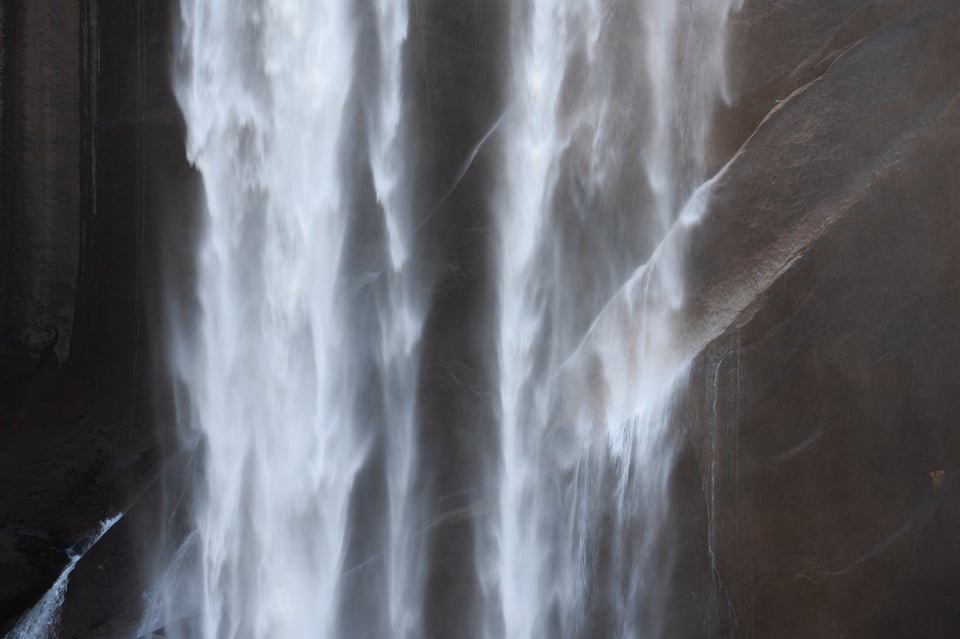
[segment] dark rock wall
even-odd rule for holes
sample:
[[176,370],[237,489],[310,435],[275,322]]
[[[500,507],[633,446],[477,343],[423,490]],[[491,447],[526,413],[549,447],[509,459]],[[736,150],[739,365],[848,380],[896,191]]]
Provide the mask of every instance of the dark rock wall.
[[[690,390],[694,443],[701,473],[719,598],[732,604],[732,637],[954,637],[960,630],[960,546],[956,545],[960,515],[960,434],[956,422],[960,401],[960,296],[958,292],[960,223],[960,6],[955,2],[757,2],[748,2],[735,25],[732,52],[741,98],[730,110],[746,132],[766,117],[717,187],[712,214],[692,248],[695,278],[706,280],[739,261],[734,277],[713,281],[730,294],[763,280],[759,295],[697,358]],[[779,264],[775,273],[763,274],[769,263]]]
[[[169,421],[169,402],[154,402],[167,395],[158,352],[163,282],[187,281],[197,182],[184,157],[184,126],[171,92],[169,47],[173,17],[169,3],[93,0],[83,2],[15,0],[2,4],[2,110],[0,114],[0,226],[2,313],[0,317],[0,585],[0,633],[45,592],[67,562],[64,549],[94,531],[101,519],[129,508],[158,475],[166,458],[160,435]],[[134,525],[118,526],[104,541],[131,555]],[[110,565],[107,557],[99,570],[126,578],[137,573],[137,563],[127,560]],[[88,625],[101,623],[115,602],[86,610]],[[83,591],[84,579],[79,567],[70,587],[71,594]],[[166,265],[176,277],[164,277],[160,265]]]
[[418,393],[420,416],[421,483],[435,509],[436,524],[429,529],[425,601],[428,607],[424,632],[431,638],[480,636],[480,611],[471,608],[481,595],[475,564],[473,515],[485,516],[481,507],[492,492],[477,482],[483,475],[483,462],[497,451],[493,423],[492,371],[486,370],[495,336],[491,331],[495,291],[488,275],[493,272],[490,249],[494,228],[488,199],[496,174],[497,149],[493,143],[482,146],[471,162],[471,155],[504,112],[499,87],[508,3],[502,0],[451,2],[444,0],[411,1],[411,33],[408,62],[413,113],[422,114],[415,137],[419,140],[423,188],[414,210],[425,212],[421,230],[428,272],[425,280],[431,287],[430,308],[423,330],[422,370]]
[[[960,432],[953,423],[960,412],[960,251],[960,5],[954,0],[748,0],[730,28],[731,81],[736,99],[717,114],[716,167],[735,158],[715,190],[712,210],[689,242],[691,331],[711,337],[696,359],[681,415],[691,434],[674,477],[676,537],[680,550],[672,591],[671,628],[675,637],[954,637],[960,633]],[[159,348],[170,317],[189,318],[200,181],[184,160],[184,126],[171,91],[176,2],[137,0],[5,0],[0,21],[0,384],[0,633],[47,589],[66,562],[63,550],[118,510],[130,512],[76,569],[64,611],[64,636],[118,636],[138,622],[145,547],[156,541],[155,512],[170,512],[178,499],[156,481],[177,453],[173,406]],[[488,357],[490,216],[486,196],[494,173],[495,147],[483,147],[454,190],[463,163],[503,110],[499,87],[507,2],[412,2],[407,84],[421,121],[409,137],[418,140],[415,209],[427,212],[418,239],[432,293],[420,387],[425,475],[420,480],[443,517],[430,532],[428,633],[436,637],[469,636],[471,614],[461,608],[476,597],[471,516],[476,516],[478,450],[494,450],[494,434],[472,426],[490,422]],[[471,487],[460,504],[442,497]]]

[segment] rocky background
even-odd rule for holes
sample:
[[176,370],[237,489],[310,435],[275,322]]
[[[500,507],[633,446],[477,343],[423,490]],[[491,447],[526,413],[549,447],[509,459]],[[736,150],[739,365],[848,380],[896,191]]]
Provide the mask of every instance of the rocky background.
[[[730,164],[714,190],[711,212],[687,243],[690,290],[698,292],[685,323],[699,351],[680,415],[689,436],[674,479],[676,535],[680,548],[671,609],[673,637],[754,638],[943,638],[960,636],[960,336],[960,3],[952,0],[747,0],[731,25],[730,65],[736,100],[716,116],[715,166]],[[128,515],[77,565],[63,611],[62,637],[129,637],[140,617],[150,552],[179,500],[175,481],[189,466],[177,440],[174,397],[163,369],[162,342],[171,298],[189,305],[200,181],[184,159],[184,124],[171,92],[177,3],[161,0],[4,0],[0,19],[0,634],[47,590],[68,561],[64,549],[91,534],[101,520],[122,510]],[[485,199],[493,156],[482,155],[426,231],[436,274],[423,381],[426,436],[444,453],[439,481],[453,492],[470,476],[471,451],[484,434],[442,430],[431,414],[467,424],[484,420],[482,353],[488,338],[469,339],[490,293],[485,282]],[[502,2],[414,2],[411,55],[431,62],[413,73],[417,108],[431,116],[421,135],[425,180],[439,194],[465,151],[482,136],[501,107],[494,87],[504,15]],[[458,636],[453,611],[470,593],[457,568],[472,561],[469,520],[452,516],[433,531],[428,601],[439,611],[429,624],[433,636]]]
[[75,569],[63,615],[62,637],[86,636],[102,626],[102,636],[124,636],[109,630],[112,617],[141,602],[140,565],[145,521],[134,507],[143,494],[153,495],[162,469],[174,458],[172,408],[160,348],[163,290],[180,282],[189,291],[192,239],[199,181],[184,159],[184,124],[171,90],[171,35],[176,16],[173,3],[136,0],[97,1],[5,0],[0,21],[0,172],[0,304],[0,635],[51,586],[67,562],[64,549],[94,533],[100,521],[120,511],[129,513]]
[[733,636],[762,638],[953,637],[960,628],[960,427],[960,139],[960,4],[954,0],[861,2],[857,0],[766,2],[747,2],[733,33],[732,59],[741,98],[721,119],[745,141],[714,193],[712,218],[692,244],[691,271],[706,290],[718,289],[717,304],[737,295],[737,287],[751,289],[748,305],[697,358],[690,396],[693,438],[709,514],[708,540],[715,558],[717,584],[735,613]]

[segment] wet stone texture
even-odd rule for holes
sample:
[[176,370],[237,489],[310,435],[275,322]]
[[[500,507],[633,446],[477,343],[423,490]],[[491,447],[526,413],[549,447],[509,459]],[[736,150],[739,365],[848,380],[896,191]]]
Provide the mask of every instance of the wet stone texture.
[[[159,351],[161,284],[190,291],[192,237],[199,182],[184,158],[184,123],[171,93],[169,48],[174,4],[136,1],[39,2],[18,0],[2,3],[0,91],[0,289],[0,635],[49,588],[67,562],[65,549],[96,531],[100,521],[120,511],[129,512],[171,459],[172,409]],[[125,527],[118,524],[98,545],[97,565],[83,560],[72,575],[64,613],[63,636],[80,636],[120,613],[121,601],[141,598],[138,558],[143,550],[133,541],[144,536],[134,515]]]
[[[690,436],[674,471],[672,524],[678,546],[667,625],[672,637],[801,638],[944,638],[960,636],[960,299],[960,7],[955,0],[748,0],[732,22],[729,53],[733,102],[717,115],[714,165],[736,158],[717,184],[709,212],[688,243],[689,290],[698,293],[684,325],[699,347],[677,422]],[[117,511],[130,512],[77,567],[66,598],[63,637],[119,637],[137,627],[153,517],[180,502],[156,481],[167,467],[184,476],[191,461],[175,457],[174,407],[161,364],[162,290],[189,307],[199,182],[183,156],[184,125],[170,90],[176,4],[160,1],[12,2],[3,5],[0,90],[0,634],[47,590],[68,560],[63,551]],[[429,114],[421,139],[421,209],[448,197],[422,228],[434,289],[420,390],[424,414],[425,463],[434,465],[437,495],[456,493],[473,474],[474,450],[492,447],[491,435],[474,427],[490,420],[489,373],[481,366],[493,336],[482,334],[489,310],[487,192],[495,155],[481,152],[458,188],[445,197],[459,165],[503,109],[497,89],[505,12],[501,3],[419,2],[412,8],[409,82],[418,110]],[[435,636],[460,636],[471,615],[460,608],[475,595],[470,517],[449,517],[431,530],[427,629]]]
[[769,92],[766,109],[796,90],[789,78],[811,84],[781,106],[742,148],[743,156],[717,188],[715,206],[703,228],[705,245],[735,217],[743,255],[714,255],[716,265],[740,258],[746,266],[731,281],[749,283],[768,258],[787,265],[697,358],[689,391],[693,442],[703,483],[717,587],[734,614],[730,637],[953,637],[960,627],[960,547],[956,544],[960,517],[960,431],[955,420],[960,408],[958,258],[960,190],[955,177],[960,169],[960,42],[960,7],[954,2],[853,2],[838,16],[839,2],[822,11],[805,2],[747,3],[733,39],[738,79],[746,88],[738,117],[757,121],[763,92]]

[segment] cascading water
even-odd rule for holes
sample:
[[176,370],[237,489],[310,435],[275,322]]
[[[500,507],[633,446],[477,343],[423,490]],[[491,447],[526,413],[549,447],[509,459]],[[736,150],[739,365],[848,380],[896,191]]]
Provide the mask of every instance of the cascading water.
[[246,3],[197,1],[184,3],[185,36],[192,66],[187,81],[177,88],[188,126],[188,153],[203,175],[209,218],[199,261],[202,350],[184,373],[194,393],[196,416],[206,444],[207,494],[198,520],[203,568],[202,634],[206,637],[290,637],[309,627],[319,636],[329,636],[334,627],[336,583],[344,555],[347,509],[353,480],[365,457],[364,441],[354,422],[350,401],[354,394],[345,312],[338,283],[347,220],[338,162],[338,147],[355,40],[347,3]]
[[404,114],[404,100],[402,88],[402,53],[409,26],[407,0],[377,0],[374,7],[379,38],[380,84],[371,126],[370,164],[377,198],[384,215],[389,261],[384,267],[377,308],[380,329],[376,362],[382,381],[387,454],[386,465],[389,539],[386,544],[387,619],[392,636],[403,638],[421,636],[420,599],[422,595],[423,567],[422,537],[419,533],[423,518],[414,490],[418,457],[416,447],[416,396],[419,361],[418,345],[426,311],[421,287],[416,279],[415,258],[411,254],[415,245],[413,218],[410,208],[409,174],[404,169],[406,158],[401,120]]
[[[182,0],[184,74],[175,87],[188,127],[188,154],[203,176],[208,214],[198,257],[197,297],[202,311],[196,336],[174,342],[173,364],[191,395],[194,425],[202,436],[204,479],[191,542],[198,548],[202,597],[190,637],[419,637],[428,634],[429,616],[461,613],[433,610],[424,597],[429,572],[425,531],[446,515],[416,494],[425,469],[417,406],[421,346],[430,297],[422,280],[423,225],[438,209],[414,211],[411,129],[403,61],[411,24],[406,0]],[[496,239],[494,324],[497,409],[500,451],[477,484],[498,486],[497,508],[475,520],[477,601],[462,603],[483,613],[468,635],[495,637],[660,637],[671,557],[662,530],[673,454],[670,424],[672,393],[683,372],[670,322],[683,300],[681,254],[658,247],[675,223],[682,204],[705,178],[710,117],[724,90],[724,25],[732,0],[528,0],[510,4],[504,112],[472,153],[442,202],[456,189],[482,146],[492,140],[501,151],[491,203]],[[376,208],[378,232],[357,231],[363,225],[365,201]],[[608,310],[617,292],[627,300],[628,317]]]
[[[363,549],[383,564],[388,585],[377,603],[397,637],[417,635],[418,616],[407,585],[417,582],[416,517],[411,489],[416,453],[413,447],[417,345],[423,316],[410,268],[411,238],[400,121],[403,107],[398,59],[407,31],[406,0],[381,0],[373,6],[379,45],[379,86],[365,106],[369,164],[385,237],[380,272],[360,272],[350,252],[351,224],[358,206],[352,191],[358,180],[346,170],[349,128],[357,125],[349,104],[358,68],[359,23],[354,2],[183,0],[182,48],[187,70],[176,86],[188,129],[188,154],[203,176],[208,214],[198,261],[198,297],[202,312],[196,342],[179,343],[174,363],[192,395],[196,422],[205,446],[205,484],[197,516],[202,585],[198,633],[204,637],[341,637],[343,584],[357,567],[346,565],[352,547],[350,506],[358,476],[383,437],[388,483],[386,541]],[[378,377],[382,408],[367,407],[370,376]],[[373,311],[378,322],[357,322],[356,316]],[[380,414],[389,416],[389,428],[377,422]]]
[[[668,486],[675,440],[670,425],[672,396],[685,368],[670,322],[683,303],[682,259],[675,246],[659,246],[679,216],[682,203],[705,178],[709,126],[717,102],[725,95],[724,26],[731,2],[645,0],[634,5],[591,1],[536,0],[516,6],[509,96],[512,112],[504,126],[503,178],[497,202],[499,231],[499,390],[501,443],[499,511],[477,564],[497,566],[484,577],[499,593],[489,637],[657,637],[666,632],[662,612],[669,588],[670,546],[661,533],[668,508]],[[625,288],[629,317],[615,317],[593,305],[612,296],[625,274],[616,262],[629,242],[648,247],[647,265],[636,271]],[[568,249],[572,233],[593,252],[586,257]],[[598,317],[583,344],[584,318]],[[583,381],[571,400],[570,375]],[[631,181],[646,187],[631,192]]]

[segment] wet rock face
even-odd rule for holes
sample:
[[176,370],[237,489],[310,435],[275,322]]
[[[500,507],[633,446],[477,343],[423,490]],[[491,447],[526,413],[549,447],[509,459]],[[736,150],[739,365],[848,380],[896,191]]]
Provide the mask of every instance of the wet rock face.
[[[170,432],[170,419],[155,337],[160,331],[161,284],[189,283],[193,207],[199,185],[185,160],[183,123],[170,91],[169,48],[172,4],[161,2],[29,2],[5,2],[0,20],[2,60],[0,72],[0,289],[0,602],[0,634],[48,588],[68,561],[64,550],[96,529],[99,520],[128,508],[158,474],[165,458],[159,433]],[[90,606],[78,628],[106,615],[111,606]],[[84,586],[82,565],[72,577],[71,592]],[[127,561],[113,567],[135,576],[137,564]]]
[[[847,3],[747,3],[734,39],[744,97],[730,110],[745,121],[758,121],[761,103],[775,109],[747,143],[714,192],[714,205],[691,248],[692,277],[731,293],[751,288],[750,303],[697,358],[690,390],[695,448],[702,477],[718,586],[735,615],[731,637],[951,637],[960,629],[960,614],[952,603],[960,593],[960,553],[954,541],[960,518],[960,435],[955,422],[960,403],[957,278],[960,273],[960,189],[954,177],[960,172],[960,42],[960,7],[954,2],[869,2]],[[773,34],[786,22],[798,28],[757,56],[756,34]],[[808,64],[829,49],[828,63]],[[760,97],[781,87],[775,103]]]
[[[954,637],[960,633],[960,551],[955,541],[960,525],[960,339],[960,183],[960,6],[953,0],[746,1],[729,34],[734,102],[717,115],[716,167],[734,158],[715,188],[709,213],[685,240],[691,301],[682,329],[698,350],[682,415],[692,434],[675,473],[673,524],[681,551],[671,592],[673,637]],[[107,515],[132,510],[76,568],[64,611],[65,636],[117,636],[137,623],[142,587],[138,566],[153,513],[170,498],[154,481],[172,457],[173,418],[159,350],[167,300],[190,304],[198,180],[185,161],[183,123],[171,93],[171,43],[176,1],[19,2],[3,5],[0,93],[0,633],[44,592],[67,562],[64,549],[90,533]],[[466,156],[504,107],[493,87],[502,67],[497,39],[506,16],[503,3],[413,2],[414,37],[408,49],[413,101],[434,118],[417,136],[423,143],[422,209],[444,199],[441,211],[425,223],[423,243],[435,276],[426,358],[422,392],[426,462],[439,470],[432,491],[454,493],[470,484],[478,448],[493,448],[492,434],[469,427],[489,420],[486,311],[490,304],[486,192],[495,170],[495,156],[483,151],[456,190],[444,196]],[[431,531],[429,591],[436,610],[455,610],[474,595],[471,521],[463,517]],[[437,614],[427,621],[433,636],[463,636],[462,616]]]

